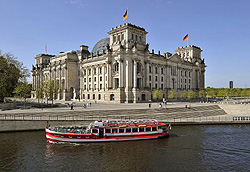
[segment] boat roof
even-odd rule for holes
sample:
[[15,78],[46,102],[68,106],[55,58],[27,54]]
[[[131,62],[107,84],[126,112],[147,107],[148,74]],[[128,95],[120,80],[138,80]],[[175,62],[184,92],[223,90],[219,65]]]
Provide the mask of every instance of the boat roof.
[[116,127],[120,128],[123,127],[142,127],[151,126],[155,126],[159,125],[159,124],[158,120],[152,119],[146,119],[142,120],[112,120],[100,121],[96,121],[93,123],[94,127],[113,127],[111,128]]

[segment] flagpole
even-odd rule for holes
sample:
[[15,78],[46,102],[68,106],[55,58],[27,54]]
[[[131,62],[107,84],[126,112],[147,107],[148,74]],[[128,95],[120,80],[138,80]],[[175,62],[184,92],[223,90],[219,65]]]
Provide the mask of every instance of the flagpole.
[[127,25],[128,23],[128,7],[127,9]]

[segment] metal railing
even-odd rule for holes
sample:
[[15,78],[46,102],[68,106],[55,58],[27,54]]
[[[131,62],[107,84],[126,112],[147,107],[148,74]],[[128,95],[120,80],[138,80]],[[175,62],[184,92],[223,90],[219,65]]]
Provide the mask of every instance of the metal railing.
[[14,114],[0,114],[0,120],[18,120],[18,121],[22,120],[29,121],[82,121],[109,120],[126,120],[147,119],[156,119],[160,121],[175,123],[216,123],[231,122],[238,123],[236,122],[243,123],[250,123],[250,117],[245,116],[245,117],[220,116],[209,116],[203,117],[205,116],[195,117],[180,117],[176,118],[170,117],[169,119],[166,115],[166,117],[162,117],[150,115],[133,116],[123,115],[122,116],[118,115],[108,115],[110,116],[101,115],[97,116],[97,115],[74,116],[58,115],[34,115]]

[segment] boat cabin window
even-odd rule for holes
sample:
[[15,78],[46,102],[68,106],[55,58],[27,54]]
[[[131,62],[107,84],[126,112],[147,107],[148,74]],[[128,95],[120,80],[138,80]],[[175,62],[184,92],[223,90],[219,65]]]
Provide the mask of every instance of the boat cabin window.
[[98,129],[92,129],[92,133],[98,133]]
[[148,132],[151,131],[151,127],[146,127],[146,131]]
[[118,131],[118,129],[112,129],[112,133],[117,133]]
[[131,132],[131,128],[126,128],[126,132],[128,133]]
[[139,128],[139,132],[144,132],[144,128]]
[[157,131],[157,128],[156,127],[152,127],[152,131]]
[[119,133],[124,133],[124,129],[119,129]]
[[111,129],[105,129],[105,133],[111,133]]
[[81,136],[77,136],[77,138],[81,138]]
[[138,128],[132,128],[132,132],[138,132]]

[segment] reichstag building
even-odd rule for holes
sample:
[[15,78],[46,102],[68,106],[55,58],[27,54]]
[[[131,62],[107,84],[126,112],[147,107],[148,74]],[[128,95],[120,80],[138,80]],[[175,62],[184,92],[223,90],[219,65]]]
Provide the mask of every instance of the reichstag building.
[[160,51],[156,52],[149,50],[149,45],[146,41],[147,32],[144,28],[128,23],[112,28],[108,33],[110,37],[99,40],[90,53],[87,45],[81,45],[79,50],[66,52],[62,52],[58,55],[40,54],[35,57],[36,63],[32,69],[32,77],[33,83],[32,90],[32,97],[36,98],[36,92],[43,84],[46,80],[52,80],[59,85],[59,89],[58,94],[54,95],[57,100],[77,100],[94,101],[127,103],[146,102],[152,99],[154,91],[158,88],[166,99],[171,90],[175,89],[178,95],[184,90],[193,90],[197,91],[204,88],[205,78],[205,70],[206,66],[201,56],[202,49],[193,45],[177,48],[173,54],[168,52],[161,53]]

